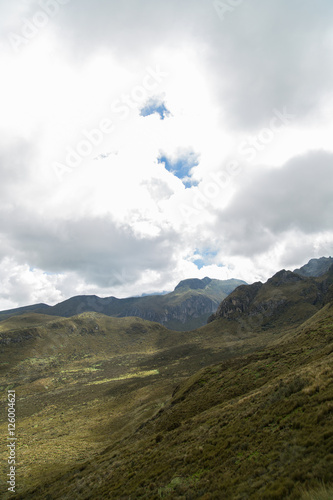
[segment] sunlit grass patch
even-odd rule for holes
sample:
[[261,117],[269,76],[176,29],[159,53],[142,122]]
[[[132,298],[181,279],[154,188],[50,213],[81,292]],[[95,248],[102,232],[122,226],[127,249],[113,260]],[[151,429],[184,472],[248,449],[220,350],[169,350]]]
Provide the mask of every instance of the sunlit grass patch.
[[96,381],[90,382],[89,385],[96,385],[103,384],[109,382],[116,381],[125,380],[133,378],[139,378],[146,377],[159,374],[159,370],[152,370],[148,371],[142,371],[133,373],[129,373],[118,377]]

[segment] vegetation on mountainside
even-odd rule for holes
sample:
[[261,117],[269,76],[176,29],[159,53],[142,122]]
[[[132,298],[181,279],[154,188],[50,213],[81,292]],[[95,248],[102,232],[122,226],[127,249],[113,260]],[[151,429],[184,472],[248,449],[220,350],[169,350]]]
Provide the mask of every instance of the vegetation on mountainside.
[[330,303],[308,321],[280,338],[275,337],[266,349],[239,357],[230,358],[222,363],[202,369],[177,387],[171,400],[151,414],[151,418],[137,426],[116,443],[110,438],[110,445],[91,460],[71,468],[59,475],[51,470],[47,483],[17,498],[130,498],[165,499],[190,498],[220,499],[222,494],[229,499],[298,499],[309,489],[318,488],[324,483],[329,487],[333,482],[333,307]]
[[[333,268],[325,276],[309,279],[283,270],[265,283],[242,287],[221,304],[218,319],[192,332],[171,332],[160,325],[135,318],[116,319],[93,313],[85,313],[69,319],[30,315],[23,319],[8,320],[0,331],[0,383],[3,389],[16,388],[20,412],[20,481],[18,493],[14,499],[152,499],[257,499],[330,499],[333,484]],[[6,422],[2,421],[0,432],[5,435]]]
[[[132,432],[148,418],[156,413],[170,398],[174,387],[203,366],[228,358],[236,352],[240,354],[256,348],[258,337],[252,336],[245,341],[232,334],[223,334],[218,330],[207,332],[173,332],[156,323],[147,322],[138,318],[113,318],[95,313],[85,313],[73,318],[57,318],[30,314],[24,318],[16,317],[1,323],[0,339],[1,435],[6,437],[5,402],[7,389],[16,389],[20,439],[20,487],[24,489],[37,485],[52,471],[65,471],[75,464],[83,462],[100,451],[102,446],[120,439]],[[2,475],[6,472],[5,446],[0,451]]]

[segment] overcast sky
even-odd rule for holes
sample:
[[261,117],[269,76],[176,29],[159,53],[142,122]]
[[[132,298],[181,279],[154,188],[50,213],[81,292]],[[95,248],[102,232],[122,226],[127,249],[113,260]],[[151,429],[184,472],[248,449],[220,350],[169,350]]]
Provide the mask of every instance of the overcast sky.
[[0,175],[0,310],[40,302],[54,304],[78,293],[122,297],[173,289],[180,280],[191,277],[238,278],[251,282],[266,279],[282,268],[293,269],[306,263],[310,258],[333,255],[333,0],[180,0],[128,0],[124,2],[109,0],[0,0]]

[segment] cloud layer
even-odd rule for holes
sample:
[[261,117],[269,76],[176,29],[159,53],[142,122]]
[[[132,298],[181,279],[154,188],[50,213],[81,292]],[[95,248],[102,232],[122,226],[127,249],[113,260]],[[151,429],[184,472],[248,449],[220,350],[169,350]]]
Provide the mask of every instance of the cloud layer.
[[182,279],[190,277],[239,278],[247,281],[264,280],[281,267],[298,267],[313,257],[333,254],[332,102],[333,3],[329,0],[290,2],[286,0],[227,2],[129,0],[125,3],[64,0],[3,1],[1,6],[0,43],[2,78],[0,130],[0,244],[0,309],[38,302],[53,303],[79,293],[125,296],[171,289]]

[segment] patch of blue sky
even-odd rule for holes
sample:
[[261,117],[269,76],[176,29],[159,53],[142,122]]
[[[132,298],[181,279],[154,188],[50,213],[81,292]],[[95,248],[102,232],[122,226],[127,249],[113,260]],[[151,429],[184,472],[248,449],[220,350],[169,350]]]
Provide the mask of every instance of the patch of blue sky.
[[210,265],[214,263],[214,259],[217,255],[217,253],[218,252],[207,249],[203,249],[202,251],[196,250],[195,253],[193,263],[197,266],[199,270],[205,266]]
[[163,163],[166,169],[182,181],[186,188],[190,188],[198,185],[198,182],[192,178],[192,169],[199,164],[199,155],[192,150],[184,152],[175,158],[169,157],[162,153],[158,159],[158,163]]
[[206,264],[204,260],[200,258],[201,259],[198,259],[194,261],[193,262],[199,270],[203,268]]
[[170,111],[167,108],[164,102],[159,98],[153,97],[154,98],[150,98],[141,110],[140,115],[144,117],[149,116],[154,114],[158,114],[159,115],[161,120],[163,120],[171,115]]
[[199,185],[199,182],[193,179],[188,177],[189,178],[185,178],[181,179],[186,189],[190,189],[191,188]]

